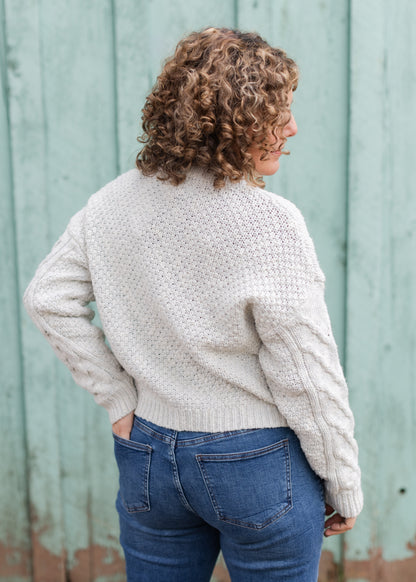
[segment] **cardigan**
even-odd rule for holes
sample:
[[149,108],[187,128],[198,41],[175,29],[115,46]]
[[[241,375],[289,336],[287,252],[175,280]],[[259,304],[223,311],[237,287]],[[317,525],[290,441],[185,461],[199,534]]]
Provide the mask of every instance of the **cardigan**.
[[[227,179],[224,187],[215,189],[211,173],[193,166],[182,184],[176,186],[152,176],[144,176],[136,167],[120,175],[89,197],[85,206],[72,217],[65,231],[39,266],[24,295],[24,305],[31,318],[72,373],[75,382],[92,394],[96,402],[108,411],[111,424],[134,410],[136,415],[172,430],[219,432],[239,429],[289,426],[295,432],[312,469],[325,481],[326,501],[344,517],[357,516],[363,503],[353,416],[349,405],[347,388],[324,297],[325,278],[301,212],[291,201],[241,180],[235,183]],[[95,301],[102,327],[93,324]]]

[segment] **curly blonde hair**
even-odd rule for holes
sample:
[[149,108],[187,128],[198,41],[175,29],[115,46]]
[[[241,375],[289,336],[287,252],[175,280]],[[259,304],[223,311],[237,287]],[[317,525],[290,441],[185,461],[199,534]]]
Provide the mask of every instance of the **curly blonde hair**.
[[225,28],[208,28],[198,32],[194,32],[179,42],[173,56],[168,59],[142,110],[143,134],[136,139],[145,145],[137,155],[136,166],[146,175],[153,175],[177,185],[184,181],[191,166],[198,166],[213,173],[215,187],[221,188],[227,178],[235,182],[245,178],[251,183],[264,188],[263,179],[256,174],[252,157],[247,149],[254,142],[264,151],[263,156],[269,151],[266,136],[271,130],[276,138],[280,137],[291,116],[288,98],[290,91],[297,89],[298,69],[294,61],[281,49],[273,48],[258,35]]

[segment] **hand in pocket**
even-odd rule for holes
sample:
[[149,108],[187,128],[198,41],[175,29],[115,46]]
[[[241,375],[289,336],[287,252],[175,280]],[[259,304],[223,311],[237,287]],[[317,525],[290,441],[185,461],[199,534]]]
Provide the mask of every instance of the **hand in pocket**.
[[127,415],[123,417],[114,423],[112,425],[112,429],[113,433],[127,440],[130,440],[130,436],[133,425],[134,417],[134,410]]

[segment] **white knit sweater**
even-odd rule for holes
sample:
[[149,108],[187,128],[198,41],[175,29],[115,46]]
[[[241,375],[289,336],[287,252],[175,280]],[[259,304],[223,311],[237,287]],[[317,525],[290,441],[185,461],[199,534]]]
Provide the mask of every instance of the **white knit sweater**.
[[[152,177],[143,177],[136,168],[126,172],[92,195],[84,208],[74,215],[65,231],[39,267],[24,295],[24,305],[61,360],[69,367],[75,382],[93,394],[96,402],[107,409],[112,423],[131,411],[148,420],[171,429],[215,432],[245,428],[290,426],[298,436],[311,467],[325,481],[327,502],[346,517],[356,516],[363,506],[357,444],[353,437],[354,420],[348,402],[348,393],[324,298],[325,279],[301,213],[292,202],[242,181],[214,190],[212,176],[195,167],[184,183],[176,187]],[[95,299],[104,332],[91,322],[94,312],[88,304]]]

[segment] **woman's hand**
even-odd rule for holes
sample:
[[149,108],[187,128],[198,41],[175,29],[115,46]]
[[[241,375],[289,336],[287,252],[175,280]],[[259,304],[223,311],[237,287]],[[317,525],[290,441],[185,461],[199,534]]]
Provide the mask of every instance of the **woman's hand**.
[[324,536],[328,537],[333,535],[337,535],[345,532],[352,529],[355,523],[356,518],[346,518],[342,517],[339,513],[335,512],[333,508],[326,503],[326,508],[325,515],[332,515],[325,522],[325,528],[327,528],[324,533]]
[[134,418],[134,410],[127,415],[123,417],[114,423],[112,425],[112,429],[115,434],[127,440],[130,440],[130,434],[132,429]]

